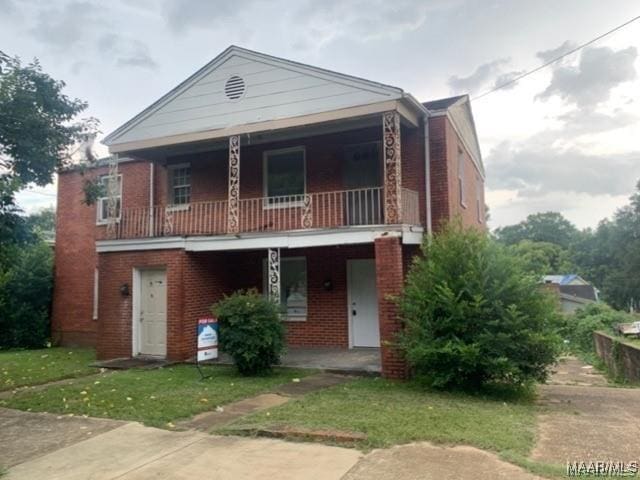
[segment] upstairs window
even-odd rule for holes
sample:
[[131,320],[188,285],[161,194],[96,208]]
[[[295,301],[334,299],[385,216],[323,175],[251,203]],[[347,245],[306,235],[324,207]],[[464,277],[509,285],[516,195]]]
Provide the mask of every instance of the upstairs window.
[[[96,203],[97,207],[97,224],[104,224],[108,222],[108,192],[110,175],[104,175],[99,177],[99,181],[104,191],[104,196],[98,198]],[[116,198],[116,219],[120,219],[122,188],[122,176],[120,173],[117,177],[118,189],[117,187],[118,194]]]
[[191,168],[189,164],[177,164],[168,166],[169,180],[169,204],[175,206],[188,205],[191,200]]
[[282,203],[301,202],[306,189],[305,180],[305,152],[303,146],[287,149],[264,152],[264,195],[267,197],[280,197],[278,198],[270,198],[269,205],[275,205]]
[[464,151],[459,146],[458,151],[458,159],[457,163],[458,171],[458,177],[459,195],[460,203],[465,209],[467,205],[466,202],[465,179],[465,158]]

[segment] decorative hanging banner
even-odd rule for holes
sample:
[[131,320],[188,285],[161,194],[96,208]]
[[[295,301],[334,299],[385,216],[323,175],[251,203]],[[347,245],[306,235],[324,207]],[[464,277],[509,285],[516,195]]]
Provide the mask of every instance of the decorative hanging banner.
[[197,337],[197,361],[201,362],[218,358],[218,326],[217,319],[213,318],[203,318],[198,320]]

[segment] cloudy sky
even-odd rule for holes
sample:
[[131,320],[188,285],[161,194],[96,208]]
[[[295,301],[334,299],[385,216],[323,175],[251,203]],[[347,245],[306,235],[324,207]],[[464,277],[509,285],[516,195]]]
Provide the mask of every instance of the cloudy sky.
[[[0,50],[27,60],[37,57],[49,74],[67,82],[67,94],[90,102],[88,114],[98,118],[106,135],[232,44],[401,87],[423,101],[466,92],[474,97],[640,14],[640,3],[636,0],[398,0],[232,0],[112,0],[103,2],[79,0],[0,0]],[[487,173],[487,201],[491,209],[491,227],[514,223],[535,211],[559,210],[580,227],[592,226],[624,204],[640,176],[640,24],[639,20],[624,29],[517,83],[475,101],[473,106]],[[55,185],[18,196],[21,206],[28,211],[55,203]]]

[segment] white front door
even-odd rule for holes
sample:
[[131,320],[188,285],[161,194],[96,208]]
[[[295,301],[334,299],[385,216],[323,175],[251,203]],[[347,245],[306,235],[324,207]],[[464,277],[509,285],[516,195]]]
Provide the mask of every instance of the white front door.
[[139,353],[142,355],[161,356],[162,357],[166,356],[166,336],[167,331],[166,322],[166,274],[164,270],[153,269],[153,270],[140,270],[140,306],[138,322],[139,344]]
[[380,347],[380,341],[375,263],[373,259],[348,260],[347,266],[348,272],[348,290],[349,314],[351,333],[351,343],[353,347]]

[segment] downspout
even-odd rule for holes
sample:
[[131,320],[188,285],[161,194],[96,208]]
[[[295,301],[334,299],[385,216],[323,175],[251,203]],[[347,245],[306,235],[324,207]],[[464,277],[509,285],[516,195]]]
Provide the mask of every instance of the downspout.
[[432,206],[430,177],[430,152],[429,129],[429,111],[423,115],[424,142],[425,154],[425,175],[426,217],[426,227],[427,235],[430,237],[432,233],[432,211],[431,204]]
[[149,191],[149,238],[154,236],[154,176],[154,162],[152,161],[150,162]]

